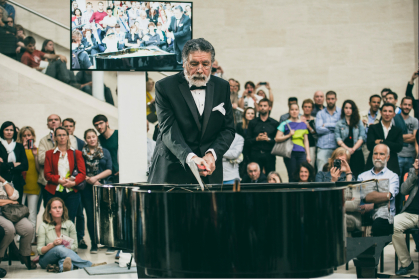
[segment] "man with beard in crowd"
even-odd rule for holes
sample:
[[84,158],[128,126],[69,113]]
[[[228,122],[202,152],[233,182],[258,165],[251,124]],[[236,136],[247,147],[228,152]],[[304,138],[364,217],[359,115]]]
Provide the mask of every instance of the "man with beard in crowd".
[[259,101],[259,117],[255,118],[249,122],[246,141],[251,148],[250,157],[250,161],[255,162],[260,166],[260,170],[267,174],[272,171],[275,171],[276,163],[276,156],[271,154],[272,149],[275,143],[275,138],[279,124],[279,122],[274,119],[269,117],[269,113],[272,109],[270,100],[266,98]]
[[216,184],[221,184],[223,180],[222,158],[231,145],[235,135],[232,107],[230,99],[230,87],[227,81],[211,75],[211,70],[215,57],[215,51],[212,45],[203,38],[189,40],[184,46],[182,54],[184,71],[165,78],[156,83],[155,88],[156,95],[155,100],[160,132],[157,139],[148,179],[149,183],[157,184],[162,183],[184,184],[197,182],[189,167],[194,164],[198,165],[200,169],[200,174],[205,183]]
[[336,92],[332,91],[328,91],[326,94],[327,107],[317,113],[316,118],[316,131],[318,135],[317,149],[317,165],[318,171],[322,171],[324,166],[328,161],[337,146],[334,133],[336,124],[340,119],[341,115],[341,109],[336,106],[337,98]]
[[[398,175],[387,168],[387,163],[390,157],[390,148],[384,144],[379,144],[374,147],[373,154],[373,161],[374,167],[370,170],[364,172],[358,176],[358,181],[364,181],[372,179],[389,179],[389,184],[378,184],[378,191],[369,192],[365,197],[365,201],[371,204],[365,204],[361,206],[362,210],[366,212],[374,210],[373,220],[374,219],[371,231],[372,231],[372,236],[383,236],[393,234],[393,219],[396,213],[395,200],[396,195],[399,193],[399,179]],[[388,209],[388,201],[390,201],[390,209]]]

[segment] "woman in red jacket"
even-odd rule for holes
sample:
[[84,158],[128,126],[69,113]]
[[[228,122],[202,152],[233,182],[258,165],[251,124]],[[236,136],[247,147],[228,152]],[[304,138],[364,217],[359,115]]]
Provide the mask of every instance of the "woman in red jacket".
[[[46,152],[44,170],[45,178],[48,182],[43,192],[44,199],[47,203],[52,197],[58,197],[62,199],[67,207],[70,220],[73,222],[77,213],[80,201],[80,194],[76,188],[74,187],[84,181],[86,176],[85,165],[81,151],[75,151],[71,146],[68,131],[63,127],[58,127],[54,133],[56,144],[56,148]],[[74,161],[76,157],[77,167],[79,174],[74,178],[72,176],[74,168]]]

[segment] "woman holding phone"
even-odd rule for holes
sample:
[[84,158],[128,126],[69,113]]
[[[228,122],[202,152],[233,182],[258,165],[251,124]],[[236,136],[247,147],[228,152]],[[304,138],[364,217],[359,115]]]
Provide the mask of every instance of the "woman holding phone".
[[35,132],[33,128],[29,126],[25,126],[20,129],[16,142],[23,144],[26,154],[28,161],[28,170],[25,177],[25,184],[23,187],[23,193],[22,204],[24,204],[27,199],[27,203],[29,210],[29,216],[28,218],[32,225],[34,229],[34,235],[32,241],[33,243],[35,240],[35,235],[37,216],[37,209],[38,201],[41,189],[37,182],[38,181],[39,171],[40,169],[38,161],[38,150],[35,145],[36,137]]

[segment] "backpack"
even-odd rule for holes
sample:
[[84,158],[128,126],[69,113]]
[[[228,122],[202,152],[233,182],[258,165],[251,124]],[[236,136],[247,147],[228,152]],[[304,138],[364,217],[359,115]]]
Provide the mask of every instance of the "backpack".
[[72,59],[71,61],[72,65],[72,69],[80,69],[80,64],[79,59],[78,57],[80,53],[84,51],[84,49],[81,49],[77,48],[76,50],[72,52]]

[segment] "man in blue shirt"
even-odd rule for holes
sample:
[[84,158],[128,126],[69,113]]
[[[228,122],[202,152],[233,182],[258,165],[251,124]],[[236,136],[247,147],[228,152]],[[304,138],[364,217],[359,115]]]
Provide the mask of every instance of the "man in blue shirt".
[[328,161],[328,160],[337,146],[334,133],[336,124],[341,117],[341,109],[336,106],[337,96],[334,91],[328,91],[326,94],[326,99],[327,107],[317,113],[316,120],[316,131],[318,135],[318,140],[317,145],[318,149],[317,156],[317,165],[318,171],[322,171],[324,166]]
[[[396,213],[395,200],[396,195],[399,193],[399,179],[398,175],[387,168],[387,163],[390,156],[390,148],[384,144],[378,144],[374,147],[373,154],[373,161],[374,167],[370,170],[366,171],[358,176],[358,181],[364,181],[372,179],[389,179],[389,184],[382,184],[378,183],[378,191],[372,191],[365,196],[365,203],[374,203],[374,207],[370,207],[370,209],[374,209],[372,232],[372,236],[381,236],[393,234],[393,220]],[[390,210],[388,210],[388,201],[390,201]]]
[[7,12],[9,17],[12,17],[14,21],[15,17],[15,8],[11,5],[7,3],[6,4],[6,0],[0,0],[0,6],[4,8]]

